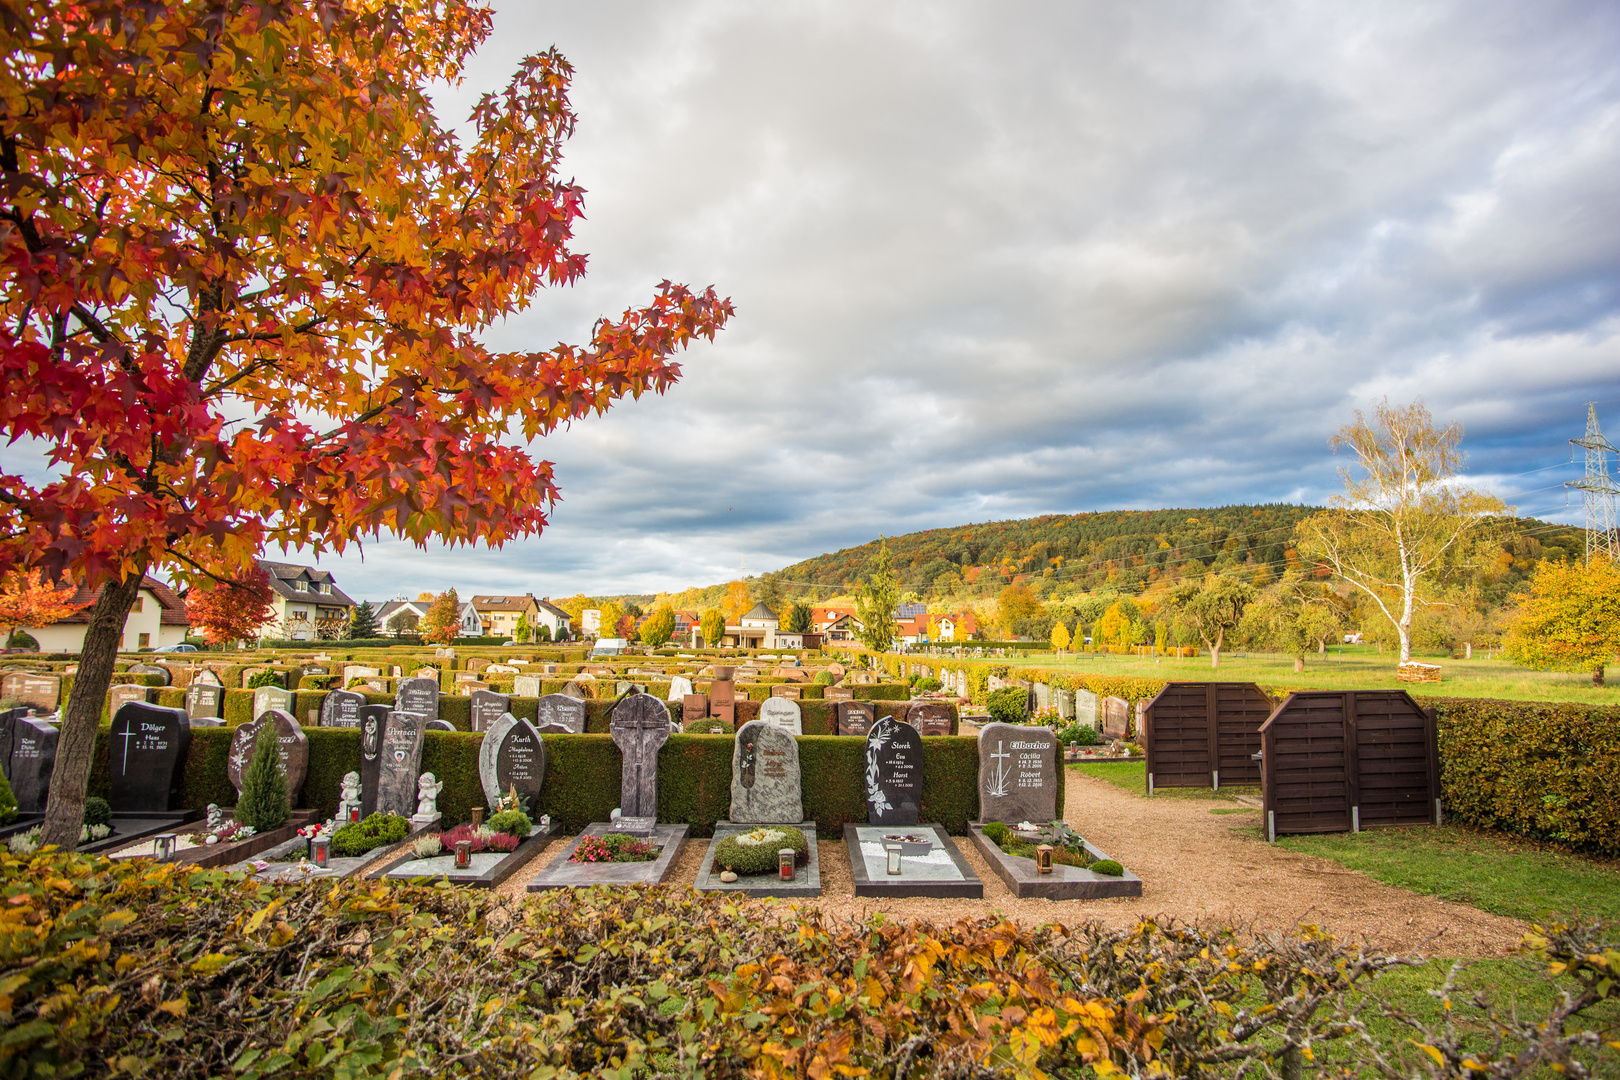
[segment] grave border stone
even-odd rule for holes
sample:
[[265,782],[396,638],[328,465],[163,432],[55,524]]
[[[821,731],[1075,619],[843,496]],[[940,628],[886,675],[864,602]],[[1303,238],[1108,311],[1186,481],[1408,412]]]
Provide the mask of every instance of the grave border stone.
[[[937,824],[925,825],[887,826],[851,822],[844,825],[844,840],[851,867],[855,896],[900,898],[913,897],[982,899],[984,894],[983,885],[943,827]],[[962,880],[891,878],[878,881],[867,873],[865,860],[860,851],[860,830],[891,831],[896,828],[902,828],[912,831],[932,831],[937,845],[943,848],[962,875]]]

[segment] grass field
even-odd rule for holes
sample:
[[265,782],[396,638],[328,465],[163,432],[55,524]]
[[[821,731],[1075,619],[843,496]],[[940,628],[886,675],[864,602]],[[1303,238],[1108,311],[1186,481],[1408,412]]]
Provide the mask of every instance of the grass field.
[[1211,670],[1208,655],[1192,658],[1121,657],[1104,654],[1037,654],[1008,661],[1014,667],[1046,668],[1056,672],[1150,677],[1186,681],[1252,681],[1264,686],[1306,689],[1405,689],[1417,696],[1481,697],[1533,701],[1564,701],[1610,705],[1620,704],[1620,686],[1593,688],[1589,675],[1532,671],[1501,659],[1452,660],[1446,657],[1414,656],[1418,661],[1442,665],[1441,684],[1406,684],[1396,680],[1396,656],[1390,652],[1379,653],[1368,646],[1331,647],[1326,655],[1310,654],[1304,672],[1294,673],[1293,658],[1278,654],[1224,653],[1219,668]]

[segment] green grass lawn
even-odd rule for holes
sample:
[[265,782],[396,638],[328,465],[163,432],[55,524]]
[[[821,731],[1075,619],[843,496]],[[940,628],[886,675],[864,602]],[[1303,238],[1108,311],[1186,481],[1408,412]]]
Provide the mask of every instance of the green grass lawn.
[[[1091,762],[1071,763],[1069,767],[1103,780],[1137,795],[1146,796],[1145,760],[1127,762]],[[1224,786],[1218,791],[1206,788],[1157,788],[1154,797],[1231,801],[1239,795],[1259,796],[1260,788],[1251,786]]]
[[1264,686],[1306,689],[1405,689],[1417,696],[1456,696],[1538,701],[1570,701],[1591,704],[1620,704],[1620,686],[1593,688],[1589,675],[1532,671],[1501,659],[1485,659],[1481,653],[1471,660],[1418,656],[1414,659],[1443,666],[1441,684],[1405,684],[1396,679],[1396,656],[1390,652],[1379,653],[1366,646],[1333,647],[1326,655],[1310,654],[1304,673],[1293,672],[1293,658],[1279,654],[1224,654],[1219,668],[1211,670],[1208,655],[1192,658],[1147,658],[1086,654],[1036,654],[1009,662],[1016,667],[1046,668],[1058,672],[1148,677],[1185,681],[1252,681]]

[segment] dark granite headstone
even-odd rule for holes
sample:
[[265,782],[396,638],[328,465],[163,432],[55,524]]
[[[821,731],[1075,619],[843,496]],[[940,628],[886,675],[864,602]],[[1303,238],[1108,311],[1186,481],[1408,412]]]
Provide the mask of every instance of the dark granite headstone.
[[191,719],[218,719],[222,714],[224,690],[218,685],[195,681],[186,689],[185,702],[186,712]]
[[127,670],[127,674],[156,675],[160,677],[160,686],[168,686],[172,684],[173,674],[167,667],[145,664],[133,664]]
[[362,816],[368,816],[376,811],[380,778],[383,733],[386,727],[390,709],[388,705],[366,705],[361,709],[357,720],[361,733],[361,802]]
[[951,735],[951,709],[944,704],[933,702],[920,702],[911,705],[906,716],[907,722],[925,736]]
[[978,736],[980,821],[1015,824],[1026,821],[1042,825],[1053,821],[1058,815],[1056,798],[1059,755],[1056,734],[1048,728],[991,723],[981,729]]
[[172,807],[190,738],[189,718],[184,710],[130,701],[122,706],[112,720],[109,747],[111,779],[111,807],[114,812],[127,813],[146,811],[166,812]]
[[416,812],[421,757],[427,718],[420,714],[397,710],[390,712],[383,731],[376,808],[380,812],[390,812],[408,817]]
[[797,741],[789,732],[767,721],[760,720],[747,723],[738,731],[734,742],[729,819],[735,823],[798,824],[803,820],[803,802]]
[[499,718],[490,726],[480,747],[479,764],[480,779],[489,805],[493,806],[514,787],[526,806],[532,808],[543,784],[546,765],[545,747],[539,731],[525,719],[517,718],[508,713]]
[[[322,702],[320,712],[320,727],[354,727],[359,725],[362,711],[369,704],[365,694],[347,690],[334,690],[327,693]],[[383,707],[385,714],[388,708]]]
[[437,678],[413,677],[400,680],[397,690],[394,711],[411,713],[426,719],[434,719],[438,717],[440,688]]
[[577,734],[584,732],[586,720],[586,706],[582,700],[563,694],[553,694],[540,697],[537,704],[537,726],[542,730],[552,727],[560,727]]
[[866,749],[866,798],[869,823],[877,825],[916,825],[919,821],[924,757],[920,733],[911,726],[884,716],[874,722],[867,736]]
[[510,711],[511,703],[511,696],[485,689],[473,692],[470,700],[471,728],[473,732],[487,732],[495,722]]
[[425,721],[424,730],[435,731],[455,731],[457,730],[453,724],[441,718],[432,719]]
[[6,674],[0,681],[0,698],[10,699],[39,710],[56,711],[60,694],[61,680],[59,676],[24,673]]
[[3,770],[8,778],[10,774],[10,761],[16,722],[24,715],[24,709],[13,709],[0,710],[0,770]]
[[309,744],[301,726],[289,712],[272,709],[261,714],[254,720],[237,726],[233,731],[227,764],[228,778],[240,793],[244,776],[250,766],[261,731],[268,726],[274,729],[291,806],[297,806],[308,771]]
[[620,809],[624,817],[655,819],[657,812],[657,759],[659,750],[669,738],[671,727],[669,712],[664,703],[649,695],[639,694],[622,700],[613,712],[610,723],[610,732],[622,755],[621,792]]
[[11,732],[8,777],[20,813],[33,813],[45,811],[56,754],[59,732],[56,726],[44,721],[21,717],[13,720],[14,728]]
[[875,720],[875,708],[871,702],[847,700],[836,703],[837,717],[837,734],[866,737]]

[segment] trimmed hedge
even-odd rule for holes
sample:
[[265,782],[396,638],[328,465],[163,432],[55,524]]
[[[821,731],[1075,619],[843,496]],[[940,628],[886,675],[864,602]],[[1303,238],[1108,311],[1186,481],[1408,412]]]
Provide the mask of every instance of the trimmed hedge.
[[1437,715],[1443,804],[1449,820],[1516,833],[1608,856],[1620,856],[1620,707],[1556,703],[1430,698]]

